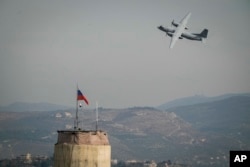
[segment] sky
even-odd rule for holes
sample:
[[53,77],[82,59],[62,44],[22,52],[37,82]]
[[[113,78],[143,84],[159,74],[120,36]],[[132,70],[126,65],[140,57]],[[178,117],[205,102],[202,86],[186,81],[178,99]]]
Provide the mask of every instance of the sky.
[[[156,106],[178,98],[196,95],[215,96],[227,93],[243,93],[250,92],[250,0],[244,0],[160,0],[104,0],[71,0],[0,0],[0,106],[8,105],[14,102],[29,102],[33,103],[46,102],[71,106],[75,106],[77,85],[90,102],[89,108],[94,108],[96,100],[101,107],[120,108],[138,106]],[[157,29],[158,25],[170,26],[173,19],[178,22],[189,12],[193,13],[187,24],[190,32],[199,33],[206,27],[209,31],[205,45],[199,41],[178,40],[173,49],[169,49],[170,39],[165,33]]]

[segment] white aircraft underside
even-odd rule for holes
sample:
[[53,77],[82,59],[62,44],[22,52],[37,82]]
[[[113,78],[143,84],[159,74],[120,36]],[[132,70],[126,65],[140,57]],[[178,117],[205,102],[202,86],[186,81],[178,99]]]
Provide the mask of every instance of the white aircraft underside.
[[187,29],[188,29],[186,25],[191,15],[191,13],[188,13],[180,22],[179,24],[174,22],[174,20],[172,21],[172,25],[174,26],[166,28],[162,26],[159,26],[158,29],[160,29],[162,31],[166,32],[167,35],[171,37],[170,48],[173,48],[177,40],[180,39],[186,38],[186,39],[202,41],[207,38],[208,31],[209,30],[205,29],[199,34],[196,34],[188,32]]

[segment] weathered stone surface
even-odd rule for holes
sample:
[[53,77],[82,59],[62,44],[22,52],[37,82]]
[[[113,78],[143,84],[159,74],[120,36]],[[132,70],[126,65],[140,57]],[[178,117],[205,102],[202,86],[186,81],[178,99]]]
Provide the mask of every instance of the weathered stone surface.
[[100,131],[58,131],[58,139],[57,144],[67,143],[74,144],[82,144],[99,145],[109,145],[108,137],[106,132]]
[[54,167],[96,167],[100,166],[105,167],[111,167],[111,147],[109,144],[107,133],[100,131],[58,131],[58,141],[55,145],[54,152]]

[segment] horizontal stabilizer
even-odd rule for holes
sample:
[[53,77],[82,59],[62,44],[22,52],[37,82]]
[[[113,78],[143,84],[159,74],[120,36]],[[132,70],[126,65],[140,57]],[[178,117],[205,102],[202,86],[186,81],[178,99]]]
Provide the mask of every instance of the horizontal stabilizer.
[[201,39],[202,43],[206,43],[206,39],[204,38]]

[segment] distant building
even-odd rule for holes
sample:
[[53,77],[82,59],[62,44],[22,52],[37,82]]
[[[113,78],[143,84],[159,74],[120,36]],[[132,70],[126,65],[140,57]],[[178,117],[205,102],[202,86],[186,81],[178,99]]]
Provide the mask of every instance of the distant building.
[[15,158],[10,159],[6,159],[0,160],[0,166],[3,167],[8,167],[12,166],[19,167],[28,167],[41,166],[52,167],[52,158],[46,157],[48,156],[40,155],[33,156],[29,153],[26,154],[18,156]]
[[60,113],[58,113],[54,116],[57,118],[62,118],[62,114]]
[[32,158],[30,153],[25,154],[27,155],[21,155],[16,158],[19,162],[28,163],[26,164],[31,164],[32,162]]
[[65,112],[65,117],[70,118],[72,118],[73,117],[71,113],[69,112]]
[[157,166],[156,162],[152,160],[153,161],[147,161],[144,163],[144,167],[157,167]]

